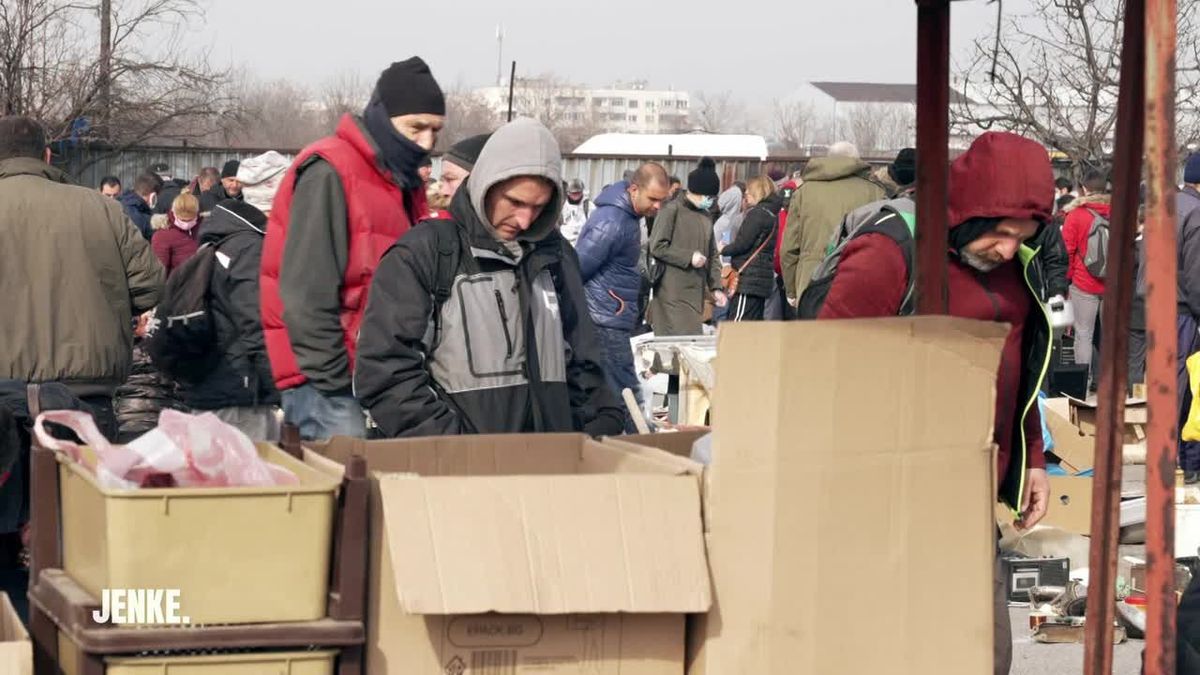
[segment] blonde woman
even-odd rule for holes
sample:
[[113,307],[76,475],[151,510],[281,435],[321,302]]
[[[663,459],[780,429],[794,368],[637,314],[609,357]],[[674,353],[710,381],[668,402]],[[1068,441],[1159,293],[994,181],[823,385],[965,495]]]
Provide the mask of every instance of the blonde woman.
[[783,205],[782,196],[776,192],[775,185],[768,177],[760,175],[750,180],[747,185],[745,199],[747,210],[734,240],[721,248],[721,255],[730,257],[733,270],[738,273],[738,284],[736,292],[730,300],[728,313],[725,320],[740,321],[763,321],[766,302],[774,288],[774,249],[779,213]]
[[169,213],[152,218],[152,225],[155,231],[151,241],[152,249],[162,264],[168,276],[190,258],[199,249],[200,207],[198,199],[189,192],[183,192],[173,200]]

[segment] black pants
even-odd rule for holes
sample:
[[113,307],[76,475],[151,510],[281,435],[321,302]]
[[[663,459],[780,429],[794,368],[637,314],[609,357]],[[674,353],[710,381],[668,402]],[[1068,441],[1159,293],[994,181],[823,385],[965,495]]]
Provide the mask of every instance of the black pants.
[[725,321],[762,321],[764,317],[766,298],[741,294],[735,295],[730,299]]
[[796,309],[791,306],[787,301],[787,297],[785,285],[782,277],[776,274],[775,279],[776,293],[782,314],[780,319],[786,321],[796,320]]
[[98,429],[109,441],[114,441],[118,435],[119,427],[114,410],[113,399],[110,395],[88,396],[79,398],[85,404],[91,413]]

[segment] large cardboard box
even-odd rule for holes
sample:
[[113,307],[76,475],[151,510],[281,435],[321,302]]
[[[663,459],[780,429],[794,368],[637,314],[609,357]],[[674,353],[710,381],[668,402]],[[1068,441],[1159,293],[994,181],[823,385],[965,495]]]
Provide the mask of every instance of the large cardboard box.
[[[1040,524],[1061,529],[1065,531],[1090,537],[1092,508],[1093,482],[1091,477],[1063,476],[1051,476],[1049,480],[1051,491],[1047,514]],[[1081,568],[1085,563],[1073,560],[1072,564]]]
[[715,592],[713,609],[697,624],[689,642],[689,674],[753,673],[757,675],[990,675],[993,670],[993,578],[995,559],[993,432],[995,377],[1007,326],[940,317],[875,320],[723,324],[720,332],[713,464],[708,468],[705,505],[708,551]]
[[[711,589],[704,551],[698,479],[685,460],[658,452],[630,453],[575,434],[454,437],[369,442],[338,438],[322,449],[327,459],[343,465],[355,453],[366,457],[372,476],[371,541],[368,607],[368,672],[377,675],[405,673],[581,675],[676,675],[684,671],[686,612],[704,612],[711,606]],[[338,466],[311,454],[308,461],[335,473]]]

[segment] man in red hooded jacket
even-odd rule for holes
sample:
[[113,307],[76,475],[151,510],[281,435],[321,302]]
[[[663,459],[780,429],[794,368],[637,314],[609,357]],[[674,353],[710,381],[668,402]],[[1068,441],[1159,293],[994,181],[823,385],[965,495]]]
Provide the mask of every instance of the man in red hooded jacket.
[[[1011,326],[998,370],[994,439],[999,447],[997,472],[1001,499],[1018,512],[1017,527],[1031,528],[1045,516],[1049,495],[1037,395],[1049,361],[1051,331],[1041,302],[1043,293],[1037,250],[1028,245],[1051,216],[1054,184],[1048,154],[1041,145],[1017,135],[993,132],[982,135],[952,166],[950,177],[948,263],[949,313],[954,316],[1007,323]],[[854,238],[846,247],[819,319],[894,316],[901,312],[909,282],[909,271],[899,244],[886,234],[870,233]],[[1007,674],[1011,664],[1011,628],[1002,579],[996,574],[996,675]]]

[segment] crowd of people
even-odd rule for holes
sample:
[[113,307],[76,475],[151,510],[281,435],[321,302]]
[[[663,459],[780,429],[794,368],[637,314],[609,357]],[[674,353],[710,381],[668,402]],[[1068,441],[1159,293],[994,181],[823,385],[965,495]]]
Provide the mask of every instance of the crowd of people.
[[[416,56],[385,69],[361,115],[345,115],[332,134],[306,147],[292,161],[275,152],[204,169],[192,180],[175,179],[166,165],[151,166],[125,190],[117,177],[104,178],[96,190],[77,186],[53,164],[41,125],[23,117],[0,117],[0,294],[7,310],[0,334],[0,377],[16,383],[62,383],[111,439],[123,437],[113,398],[148,353],[160,376],[137,386],[169,387],[162,404],[213,413],[257,441],[275,439],[282,419],[308,438],[577,431],[603,437],[635,428],[622,394],[642,391],[629,340],[648,329],[660,336],[698,336],[716,322],[897,316],[912,312],[916,152],[905,148],[890,165],[872,168],[850,143],[838,143],[790,177],[773,171],[724,188],[714,160],[705,157],[681,180],[655,162],[642,163],[589,199],[582,179],[564,175],[560,148],[549,130],[532,119],[518,119],[446,149],[436,181],[429,158],[446,120],[445,96],[426,64]],[[1050,505],[1037,395],[1060,340],[1046,307],[1057,299],[1073,306],[1074,361],[1093,364],[1104,284],[1092,241],[1111,215],[1104,172],[1088,172],[1077,196],[1069,182],[1055,181],[1045,148],[1015,134],[988,132],[954,161],[949,177],[949,313],[1011,325],[998,370],[995,428],[999,493],[1022,527],[1035,526]],[[1180,358],[1200,349],[1200,157],[1190,159],[1180,197]],[[1003,584],[997,586],[997,673],[1007,673],[1012,654]],[[1190,481],[1200,476],[1200,453],[1186,443],[1181,457]]]

